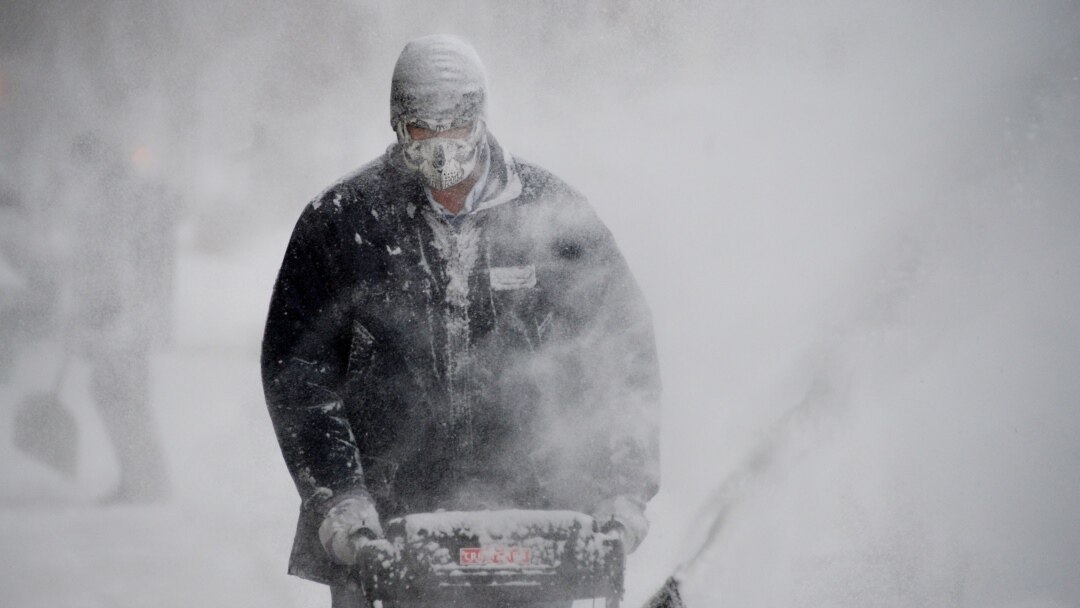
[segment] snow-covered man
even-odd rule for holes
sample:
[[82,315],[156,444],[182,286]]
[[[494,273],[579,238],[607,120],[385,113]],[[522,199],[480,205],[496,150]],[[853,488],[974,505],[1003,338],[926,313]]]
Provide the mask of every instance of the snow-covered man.
[[486,126],[486,77],[477,53],[460,38],[439,35],[408,42],[395,65],[391,90],[391,123],[398,141],[383,155],[330,187],[305,208],[293,232],[274,290],[263,342],[262,365],[265,395],[280,446],[303,502],[289,572],[331,585],[335,606],[361,606],[364,601],[344,582],[364,537],[378,535],[387,518],[417,512],[516,508],[577,510],[619,524],[626,550],[633,551],[649,529],[643,510],[658,486],[657,426],[660,388],[651,320],[645,303],[611,235],[582,197],[544,169],[509,156]]

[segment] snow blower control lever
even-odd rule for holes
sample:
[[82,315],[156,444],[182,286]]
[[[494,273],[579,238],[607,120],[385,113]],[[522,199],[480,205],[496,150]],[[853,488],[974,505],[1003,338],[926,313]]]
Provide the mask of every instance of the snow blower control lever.
[[363,547],[355,574],[368,602],[382,601],[384,606],[406,606],[439,602],[470,603],[567,601],[577,599],[605,598],[605,605],[617,607],[623,595],[624,554],[617,533],[603,532],[591,516],[569,511],[506,510],[500,511],[443,512],[409,515],[387,521],[386,539],[371,542]]

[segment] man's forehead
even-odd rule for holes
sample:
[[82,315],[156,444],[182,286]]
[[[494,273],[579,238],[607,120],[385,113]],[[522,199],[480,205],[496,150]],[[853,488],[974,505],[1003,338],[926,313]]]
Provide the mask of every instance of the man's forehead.
[[471,120],[483,115],[484,93],[482,89],[470,88],[468,84],[443,82],[417,83],[396,86],[392,91],[391,105],[393,113],[399,116],[421,117],[430,120],[454,120],[466,117]]

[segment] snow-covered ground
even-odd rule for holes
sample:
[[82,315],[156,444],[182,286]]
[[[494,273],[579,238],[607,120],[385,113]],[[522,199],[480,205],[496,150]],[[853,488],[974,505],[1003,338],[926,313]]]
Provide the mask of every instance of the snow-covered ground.
[[[282,463],[262,399],[257,357],[262,301],[273,281],[273,262],[253,271],[248,259],[211,258],[188,251],[181,257],[179,272],[178,340],[174,347],[154,357],[152,399],[172,478],[173,497],[158,506],[97,505],[116,481],[115,462],[92,404],[85,400],[88,371],[76,364],[62,394],[80,421],[81,468],[74,484],[20,455],[4,442],[3,508],[0,516],[2,603],[6,606],[302,606],[326,606],[329,594],[322,588],[284,575],[298,500]],[[16,403],[16,397],[6,393],[4,403]]]
[[[627,606],[636,608],[700,543],[714,513],[727,516],[700,560],[682,572],[689,608],[720,606],[939,606],[1043,608],[1080,607],[1080,277],[1080,18],[1066,3],[1023,8],[1004,2],[872,8],[843,2],[763,8],[754,3],[703,4],[645,33],[593,23],[580,40],[580,73],[554,58],[494,52],[546,34],[514,20],[512,32],[497,32],[502,11],[471,20],[407,13],[386,22],[393,34],[365,40],[372,62],[389,62],[407,36],[448,28],[470,36],[488,63],[493,90],[492,129],[507,148],[556,172],[586,194],[611,228],[653,306],[665,384],[662,491],[650,506],[651,534],[629,563]],[[327,606],[327,590],[284,574],[298,503],[265,414],[258,372],[258,341],[274,275],[302,200],[390,142],[382,84],[351,89],[330,81],[318,104],[264,109],[272,158],[250,166],[207,149],[190,196],[199,200],[183,225],[177,282],[175,343],[153,359],[153,405],[172,476],[172,498],[155,506],[98,505],[117,479],[115,463],[87,392],[86,362],[73,366],[62,392],[80,422],[81,468],[69,481],[22,457],[10,444],[11,403],[50,383],[57,344],[30,345],[0,393],[0,606]],[[231,61],[256,61],[259,40],[251,36],[217,57],[224,75]],[[205,117],[226,138],[234,114]],[[254,96],[235,94],[220,103],[240,112]],[[227,201],[255,193],[260,203],[228,207]],[[641,52],[659,49],[680,62],[657,69],[666,58]],[[606,51],[639,41],[618,60]]]

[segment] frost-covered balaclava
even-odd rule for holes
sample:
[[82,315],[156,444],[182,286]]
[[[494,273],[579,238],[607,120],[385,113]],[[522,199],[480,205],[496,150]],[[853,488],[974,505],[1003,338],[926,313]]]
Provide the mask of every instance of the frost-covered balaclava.
[[[398,144],[396,152],[406,167],[415,172],[427,187],[437,190],[445,189],[463,181],[475,168],[486,134],[486,79],[483,66],[474,49],[460,38],[446,35],[433,35],[412,40],[405,46],[396,63],[391,86],[391,124],[397,135]],[[472,125],[472,129],[464,139],[437,136],[423,140],[413,141],[405,127],[411,124],[438,132]]]

